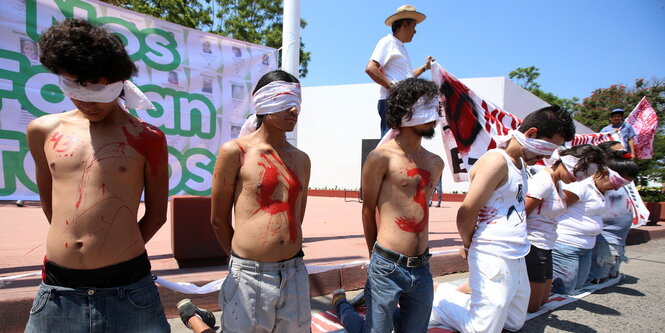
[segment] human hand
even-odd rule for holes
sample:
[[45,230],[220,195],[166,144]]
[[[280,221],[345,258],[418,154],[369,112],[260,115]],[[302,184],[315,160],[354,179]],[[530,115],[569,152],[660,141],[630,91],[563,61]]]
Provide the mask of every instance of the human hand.
[[436,60],[433,57],[429,56],[427,56],[426,61],[425,68],[427,69],[431,69],[431,62]]
[[459,253],[463,260],[467,261],[468,249],[464,247],[463,248],[462,246],[459,250]]

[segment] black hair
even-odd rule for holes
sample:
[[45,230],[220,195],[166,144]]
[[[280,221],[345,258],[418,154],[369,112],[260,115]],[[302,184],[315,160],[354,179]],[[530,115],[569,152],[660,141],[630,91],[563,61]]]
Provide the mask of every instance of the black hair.
[[56,74],[66,73],[74,77],[79,84],[96,83],[105,78],[111,83],[130,79],[137,72],[137,68],[130,58],[120,38],[116,35],[99,26],[92,24],[86,20],[69,18],[48,28],[43,34],[39,42],[39,46],[41,50],[40,61],[47,69]]
[[622,144],[621,142],[617,141],[606,141],[596,145],[600,148],[605,152],[610,152],[614,150],[612,147],[618,144]]
[[561,135],[565,141],[570,141],[574,138],[575,132],[575,125],[571,116],[568,111],[557,106],[548,106],[535,111],[526,116],[518,129],[520,132],[524,133],[531,128],[535,128],[538,130],[537,134],[537,138],[552,138],[557,134]]
[[[603,150],[596,146],[589,144],[584,144],[582,145],[577,145],[570,148],[559,151],[559,156],[564,156],[571,155],[580,159],[571,172],[574,174],[578,172],[586,172],[591,164],[596,163],[601,170],[605,163],[605,154]],[[559,160],[552,165],[552,169],[555,169],[562,162]]]
[[[276,81],[282,81],[294,83],[300,83],[298,79],[294,76],[282,70],[274,70],[265,74],[260,78],[256,84],[252,94],[254,94],[260,89],[270,83]],[[265,115],[257,115],[257,130],[262,125],[263,119]]]
[[414,19],[410,19],[406,18],[408,19],[402,19],[394,21],[391,26],[392,33],[394,34],[401,28],[403,23],[405,22],[409,24],[412,22],[416,22],[415,21]]
[[639,171],[637,164],[627,156],[630,156],[628,152],[623,150],[613,150],[611,151],[606,151],[606,163],[607,167],[611,169],[620,174],[624,178],[628,177],[633,179],[637,178]]
[[412,106],[423,96],[428,100],[438,97],[438,88],[434,82],[422,79],[412,78],[408,78],[398,83],[390,91],[387,101],[386,123],[389,128],[397,129],[401,127],[402,118],[411,119],[413,112]]

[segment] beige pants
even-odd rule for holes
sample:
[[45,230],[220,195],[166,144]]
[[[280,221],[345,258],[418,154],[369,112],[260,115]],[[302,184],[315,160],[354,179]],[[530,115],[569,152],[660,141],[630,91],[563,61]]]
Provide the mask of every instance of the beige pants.
[[231,256],[229,267],[229,274],[223,283],[219,296],[219,303],[223,311],[222,318],[223,332],[243,333],[254,332],[301,332],[305,333],[310,332],[311,313],[308,275],[301,256],[278,263],[266,263],[242,259]]

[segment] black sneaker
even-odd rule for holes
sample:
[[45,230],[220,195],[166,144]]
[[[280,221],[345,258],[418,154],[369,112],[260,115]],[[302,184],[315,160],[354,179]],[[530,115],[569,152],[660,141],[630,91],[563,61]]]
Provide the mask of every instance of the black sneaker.
[[193,316],[197,315],[201,318],[203,322],[211,328],[214,328],[216,321],[215,317],[213,313],[205,309],[198,308],[190,299],[184,299],[177,303],[177,307],[181,318],[186,327],[191,328],[188,324],[188,320]]

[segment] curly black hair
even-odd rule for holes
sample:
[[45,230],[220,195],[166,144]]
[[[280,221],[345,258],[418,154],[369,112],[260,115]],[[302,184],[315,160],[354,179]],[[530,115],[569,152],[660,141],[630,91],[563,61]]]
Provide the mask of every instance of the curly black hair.
[[434,82],[422,79],[411,78],[398,82],[395,87],[391,89],[387,101],[386,123],[388,127],[395,129],[401,128],[402,118],[411,119],[413,112],[412,107],[423,95],[428,100],[438,97],[438,90],[437,86]]
[[41,50],[40,61],[47,69],[56,74],[68,74],[74,77],[79,84],[96,83],[103,78],[110,82],[114,82],[127,80],[137,72],[137,68],[128,55],[120,38],[116,35],[99,26],[94,25],[85,20],[69,18],[48,28],[43,34],[39,42],[39,46]]
[[[579,158],[578,162],[572,170],[573,174],[579,172],[586,172],[588,169],[590,164],[594,163],[597,164],[599,169],[602,169],[605,163],[605,154],[603,150],[596,146],[589,144],[583,144],[559,151],[559,156],[563,156],[570,155]],[[552,165],[552,169],[555,169],[562,162],[559,160]]]
[[[300,83],[296,77],[289,73],[282,70],[273,70],[263,75],[259,80],[254,88],[253,93],[254,94],[261,88],[270,83],[274,81],[281,81],[295,83]],[[263,119],[265,115],[257,115],[257,130],[262,125]]]
[[537,138],[552,138],[557,134],[561,135],[565,141],[570,141],[574,138],[575,132],[575,125],[569,112],[555,105],[542,108],[535,111],[526,116],[518,129],[520,132],[524,133],[531,128],[538,128]]

